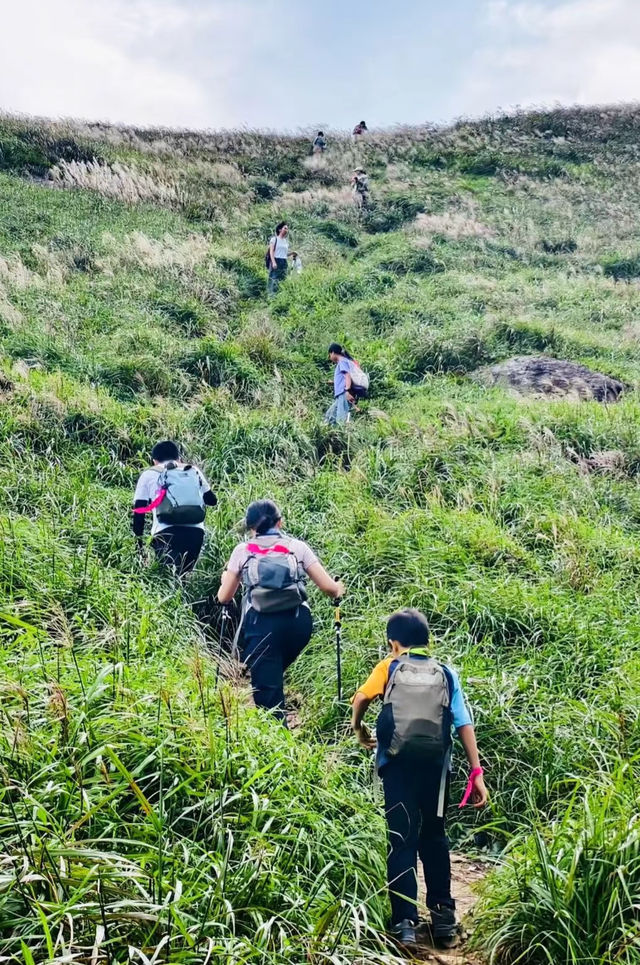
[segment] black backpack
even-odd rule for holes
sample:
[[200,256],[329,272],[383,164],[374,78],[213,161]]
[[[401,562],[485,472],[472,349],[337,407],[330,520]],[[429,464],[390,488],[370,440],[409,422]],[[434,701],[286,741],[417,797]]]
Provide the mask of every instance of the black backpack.
[[[271,247],[270,241],[265,254],[265,266],[267,270],[271,270],[272,266],[271,259],[271,255],[270,251]],[[274,245],[274,256],[275,254],[275,244],[277,244],[277,236]]]

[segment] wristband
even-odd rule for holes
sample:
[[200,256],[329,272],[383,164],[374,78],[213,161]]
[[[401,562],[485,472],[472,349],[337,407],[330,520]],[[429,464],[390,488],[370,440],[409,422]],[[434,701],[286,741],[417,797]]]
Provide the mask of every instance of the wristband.
[[468,781],[461,803],[460,803],[458,808],[463,808],[467,803],[473,791],[475,779],[477,776],[481,776],[484,772],[482,767],[478,767],[471,770]]

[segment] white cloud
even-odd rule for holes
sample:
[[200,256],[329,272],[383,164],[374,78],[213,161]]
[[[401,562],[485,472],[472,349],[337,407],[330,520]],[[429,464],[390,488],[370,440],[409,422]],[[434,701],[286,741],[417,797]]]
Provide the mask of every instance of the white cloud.
[[636,100],[640,95],[640,3],[636,0],[564,0],[544,3],[525,0],[491,0],[485,8],[489,39],[479,47],[469,64],[463,83],[457,93],[454,108],[458,113],[477,113],[501,107],[540,105],[558,102],[568,104],[587,104]]
[[[136,123],[187,126],[225,125],[234,122],[221,80],[233,59],[225,41],[226,30],[241,27],[245,19],[242,4],[210,3],[197,9],[183,0],[21,0],[4,9],[0,46],[0,105],[6,110],[51,116],[69,116]],[[203,35],[209,38],[211,63],[198,72],[191,69]]]

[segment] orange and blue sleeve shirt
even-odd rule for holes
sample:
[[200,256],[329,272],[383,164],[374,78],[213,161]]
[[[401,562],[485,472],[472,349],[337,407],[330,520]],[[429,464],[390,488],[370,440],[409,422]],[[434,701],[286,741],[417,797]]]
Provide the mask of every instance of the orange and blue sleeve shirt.
[[[453,726],[457,729],[464,726],[473,724],[472,716],[461,686],[457,672],[449,666],[444,666],[445,672],[448,678],[450,687],[450,704]],[[397,658],[390,656],[377,664],[364,684],[359,687],[356,693],[362,693],[368,700],[373,700],[378,697],[383,698],[388,682],[391,665]],[[411,659],[422,659],[413,655]]]

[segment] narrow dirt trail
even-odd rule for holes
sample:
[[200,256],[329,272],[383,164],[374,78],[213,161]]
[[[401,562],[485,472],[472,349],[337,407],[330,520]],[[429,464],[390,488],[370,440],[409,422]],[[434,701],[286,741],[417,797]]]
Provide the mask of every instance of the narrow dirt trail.
[[[463,927],[460,943],[456,948],[446,950],[435,948],[431,940],[428,927],[424,926],[418,931],[419,945],[417,954],[407,959],[407,963],[431,962],[435,965],[481,965],[481,960],[466,949],[466,936],[469,923],[468,918],[477,900],[477,896],[474,892],[474,886],[484,878],[490,869],[479,861],[470,860],[462,855],[453,853],[451,857],[452,875],[452,893],[457,905],[457,916]],[[425,903],[425,891],[421,874],[420,883],[421,889],[419,898],[421,905],[420,911],[421,917],[429,918]]]

